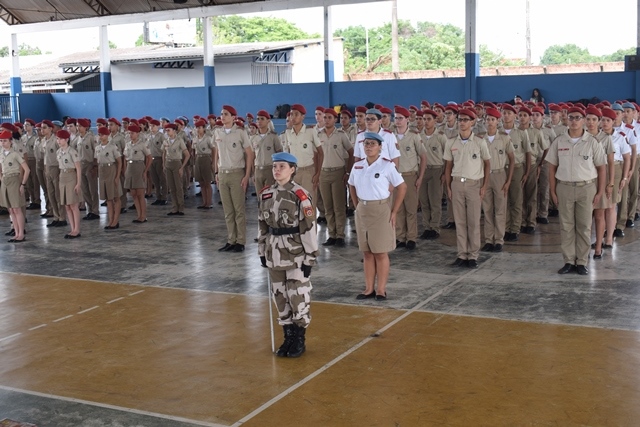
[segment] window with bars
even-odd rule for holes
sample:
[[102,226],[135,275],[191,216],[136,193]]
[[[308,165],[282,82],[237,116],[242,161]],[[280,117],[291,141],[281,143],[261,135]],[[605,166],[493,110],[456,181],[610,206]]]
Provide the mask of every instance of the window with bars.
[[252,74],[252,84],[256,85],[261,84],[273,84],[292,83],[292,65],[290,61],[291,54],[290,50],[275,52],[263,53],[259,56],[254,57],[251,68]]

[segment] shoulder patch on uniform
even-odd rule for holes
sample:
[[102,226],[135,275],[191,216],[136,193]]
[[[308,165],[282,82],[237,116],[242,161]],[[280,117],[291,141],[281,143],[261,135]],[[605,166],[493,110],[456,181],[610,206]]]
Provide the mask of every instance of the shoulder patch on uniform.
[[388,159],[383,157],[382,160],[389,162],[392,162],[392,160]]
[[358,131],[358,134],[363,133],[366,131],[364,130],[360,130],[362,131]]
[[383,129],[384,132],[389,133],[393,133],[391,130],[387,129]]
[[261,200],[265,200],[269,199],[273,197],[273,193],[271,192],[267,192],[269,193],[265,193],[261,194]]
[[308,197],[305,191],[301,188],[298,189],[294,191],[299,200],[303,201],[308,200]]

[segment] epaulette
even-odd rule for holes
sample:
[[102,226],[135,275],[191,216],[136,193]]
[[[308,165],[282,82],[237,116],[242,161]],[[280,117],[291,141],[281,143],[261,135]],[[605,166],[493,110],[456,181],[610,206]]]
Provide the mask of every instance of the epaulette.
[[339,128],[337,128],[334,130],[341,133],[345,133],[343,129]]
[[504,135],[508,135],[504,130],[500,130],[499,129],[498,134]]
[[367,130],[362,130],[357,132],[358,134],[363,133]]
[[266,190],[267,189],[271,187],[270,185],[266,185],[266,186],[262,188],[259,192],[259,194]]
[[308,197],[304,189],[300,188],[294,191],[299,200],[303,201],[308,200]]
[[277,132],[273,131],[269,131],[268,134],[270,134],[277,135]]
[[306,128],[309,129],[313,129],[317,126],[314,124],[310,124],[312,125],[306,125]]
[[389,133],[393,133],[391,130],[387,129],[382,129],[386,132]]
[[392,160],[382,157],[382,159],[388,162],[392,162]]
[[421,133],[416,129],[409,129],[409,130],[411,133],[419,135]]
[[634,129],[633,125],[627,124],[625,124],[625,127],[630,129]]

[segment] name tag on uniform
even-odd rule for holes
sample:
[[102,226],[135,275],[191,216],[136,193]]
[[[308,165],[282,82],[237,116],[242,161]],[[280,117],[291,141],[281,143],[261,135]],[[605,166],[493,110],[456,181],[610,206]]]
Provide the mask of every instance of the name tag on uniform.
[[354,166],[354,169],[362,169],[365,167],[361,166]]
[[266,200],[272,198],[273,194],[274,193],[265,193],[263,194],[262,195],[262,200]]

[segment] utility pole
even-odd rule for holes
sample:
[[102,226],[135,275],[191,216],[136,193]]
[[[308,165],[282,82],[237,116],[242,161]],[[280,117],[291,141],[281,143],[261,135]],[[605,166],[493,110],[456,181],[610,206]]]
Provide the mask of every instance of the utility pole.
[[530,22],[530,0],[526,0],[526,32],[525,36],[526,42],[526,66],[532,66],[531,55],[531,45]]
[[399,64],[398,41],[398,28],[397,5],[397,0],[392,0],[392,62],[392,72],[399,72]]

